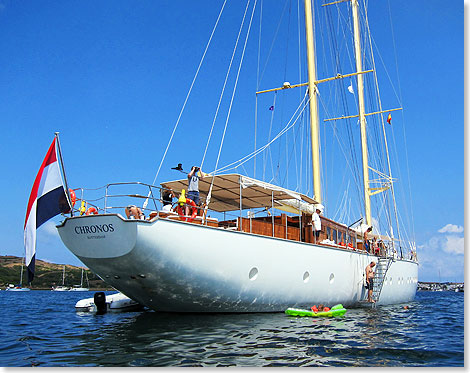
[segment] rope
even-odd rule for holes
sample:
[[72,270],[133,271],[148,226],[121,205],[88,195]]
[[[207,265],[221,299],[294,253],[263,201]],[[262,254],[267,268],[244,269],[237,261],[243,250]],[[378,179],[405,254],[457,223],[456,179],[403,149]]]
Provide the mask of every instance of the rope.
[[[218,162],[219,162],[222,149],[225,137],[228,124],[235,95],[238,84],[239,77],[242,65],[251,28],[254,14],[256,7],[257,0],[255,0],[253,7],[243,48],[237,73],[228,111],[221,141],[217,158],[215,167],[217,170]],[[215,171],[212,177],[211,183],[208,194],[206,198],[206,205],[205,210],[207,211],[211,196],[213,185],[215,178]],[[250,1],[248,0],[247,8]]]
[[[367,9],[365,9],[365,13],[366,25],[368,31],[370,48],[371,48],[371,55],[374,73],[375,84],[378,102],[379,107],[379,111],[382,111],[382,103],[381,103],[379,86],[376,72],[376,68],[374,55],[372,49],[372,44],[369,27]],[[386,154],[386,158],[388,167],[388,172],[390,177],[392,177],[392,173],[389,153],[386,133],[385,128],[385,124],[382,116],[380,116],[382,127],[382,133],[383,135]],[[399,240],[401,241],[401,233],[399,225],[398,212],[393,182],[390,187],[395,216],[397,227],[397,232]],[[390,211],[388,213],[388,222],[390,226],[392,225]],[[383,198],[384,206],[386,203],[386,199],[384,195]]]
[[[175,133],[188,100],[200,70],[213,37],[226,4],[227,0],[225,0],[219,13],[218,17],[214,26],[208,42],[206,46],[193,79],[186,97],[180,112],[173,130],[161,161],[153,181],[152,184],[155,184],[169,148]],[[144,201],[143,208],[146,208],[150,195],[150,191],[147,199]]]
[[[260,83],[260,68],[261,42],[262,26],[263,4],[263,0],[261,0],[260,10],[259,29],[258,43],[257,66],[257,72],[256,87],[257,87],[256,91],[259,91]],[[256,150],[257,138],[257,133],[258,111],[258,95],[256,95],[255,103],[254,134],[254,150]],[[256,178],[256,156],[254,159],[253,173],[253,177]]]
[[248,9],[249,3],[251,1],[248,1],[239,30],[234,48],[226,75],[222,90],[220,95],[219,100],[214,117],[209,135],[206,146],[203,156],[200,168],[202,169],[212,134],[221,104],[222,100],[230,73],[232,65],[238,45],[238,44],[243,27]]
[[307,99],[308,95],[308,91],[306,91],[304,98],[297,108],[289,121],[286,125],[273,139],[263,146],[259,148],[253,152],[245,156],[240,159],[229,164],[219,169],[214,170],[211,174],[214,174],[235,169],[243,164],[247,162],[266,149],[274,142],[282,136],[286,132],[296,124],[299,118],[303,113],[309,102]]
[[[411,226],[413,240],[415,240],[414,217],[413,212],[413,204],[412,191],[410,179],[410,172],[407,142],[407,138],[404,124],[402,125],[403,129],[405,146],[405,157],[407,166],[408,186],[409,195],[410,201],[411,219],[411,223],[409,222]],[[394,29],[392,20],[391,15],[390,1],[388,1],[389,13],[392,35],[393,44],[395,60],[397,80],[398,82],[399,102],[402,102],[402,98],[401,85],[399,77],[397,54],[396,49],[396,45],[394,33]]]
[[[272,158],[272,153],[269,148],[269,154],[264,154],[265,158],[264,158],[263,177],[263,181],[265,181],[265,177],[267,161],[264,159],[269,155],[271,162],[271,174],[274,175],[273,163]],[[273,110],[271,114],[270,124],[268,136],[268,141],[269,141],[271,137],[272,127],[274,116],[274,111],[276,110]],[[273,104],[274,108],[276,107],[276,103],[277,93],[274,94]]]

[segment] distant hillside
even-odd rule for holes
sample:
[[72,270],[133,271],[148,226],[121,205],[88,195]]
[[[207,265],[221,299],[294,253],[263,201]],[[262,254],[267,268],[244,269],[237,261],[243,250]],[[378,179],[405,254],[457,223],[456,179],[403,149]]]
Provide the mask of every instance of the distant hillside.
[[[36,260],[35,267],[35,276],[31,286],[32,289],[50,289],[54,286],[62,284],[63,264],[55,264],[40,260]],[[87,286],[85,272],[88,277],[89,285],[90,290],[114,290],[107,285],[97,276],[85,267],[80,267],[69,265],[65,265],[65,286],[79,285],[81,280],[81,272],[82,268],[85,270],[84,275],[84,286]],[[4,288],[11,284],[18,284],[20,281],[22,258],[13,256],[0,256],[0,287]],[[25,266],[23,273],[23,285],[27,285],[27,271]]]

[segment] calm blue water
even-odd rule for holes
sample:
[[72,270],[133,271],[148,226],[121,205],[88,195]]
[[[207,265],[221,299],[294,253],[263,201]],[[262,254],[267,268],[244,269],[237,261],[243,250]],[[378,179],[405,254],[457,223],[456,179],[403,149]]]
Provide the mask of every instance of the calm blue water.
[[[404,310],[402,305],[385,306],[374,309],[350,309],[343,319],[318,319],[289,317],[281,313],[267,314],[220,314],[212,315],[190,314],[161,314],[153,311],[98,315],[75,313],[74,306],[77,300],[93,296],[93,292],[86,293],[39,291],[20,293],[0,291],[0,305],[2,311],[0,337],[0,367],[23,366],[199,366],[234,366],[245,367],[278,366],[464,366],[464,293],[444,292],[418,292],[415,301],[409,304],[411,310]],[[445,313],[435,312],[445,308]]]

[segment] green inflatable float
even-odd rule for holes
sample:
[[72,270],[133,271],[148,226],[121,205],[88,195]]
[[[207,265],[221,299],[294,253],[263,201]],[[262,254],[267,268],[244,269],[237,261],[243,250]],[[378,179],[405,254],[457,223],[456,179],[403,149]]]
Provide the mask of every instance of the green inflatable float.
[[333,306],[329,311],[325,312],[314,312],[310,310],[291,308],[286,309],[285,312],[287,315],[294,316],[318,317],[339,317],[344,315],[347,311],[343,306],[342,304],[340,304]]

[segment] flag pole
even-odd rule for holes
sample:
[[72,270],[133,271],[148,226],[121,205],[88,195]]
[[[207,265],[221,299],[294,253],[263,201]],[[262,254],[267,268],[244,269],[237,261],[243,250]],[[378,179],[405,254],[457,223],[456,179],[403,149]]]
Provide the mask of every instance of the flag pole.
[[71,216],[73,216],[73,207],[70,198],[68,185],[65,171],[64,164],[62,157],[61,146],[60,148],[59,132],[55,132],[55,136],[57,140],[57,146],[60,162],[62,172],[64,179],[65,186],[66,196],[68,203],[69,203]]

